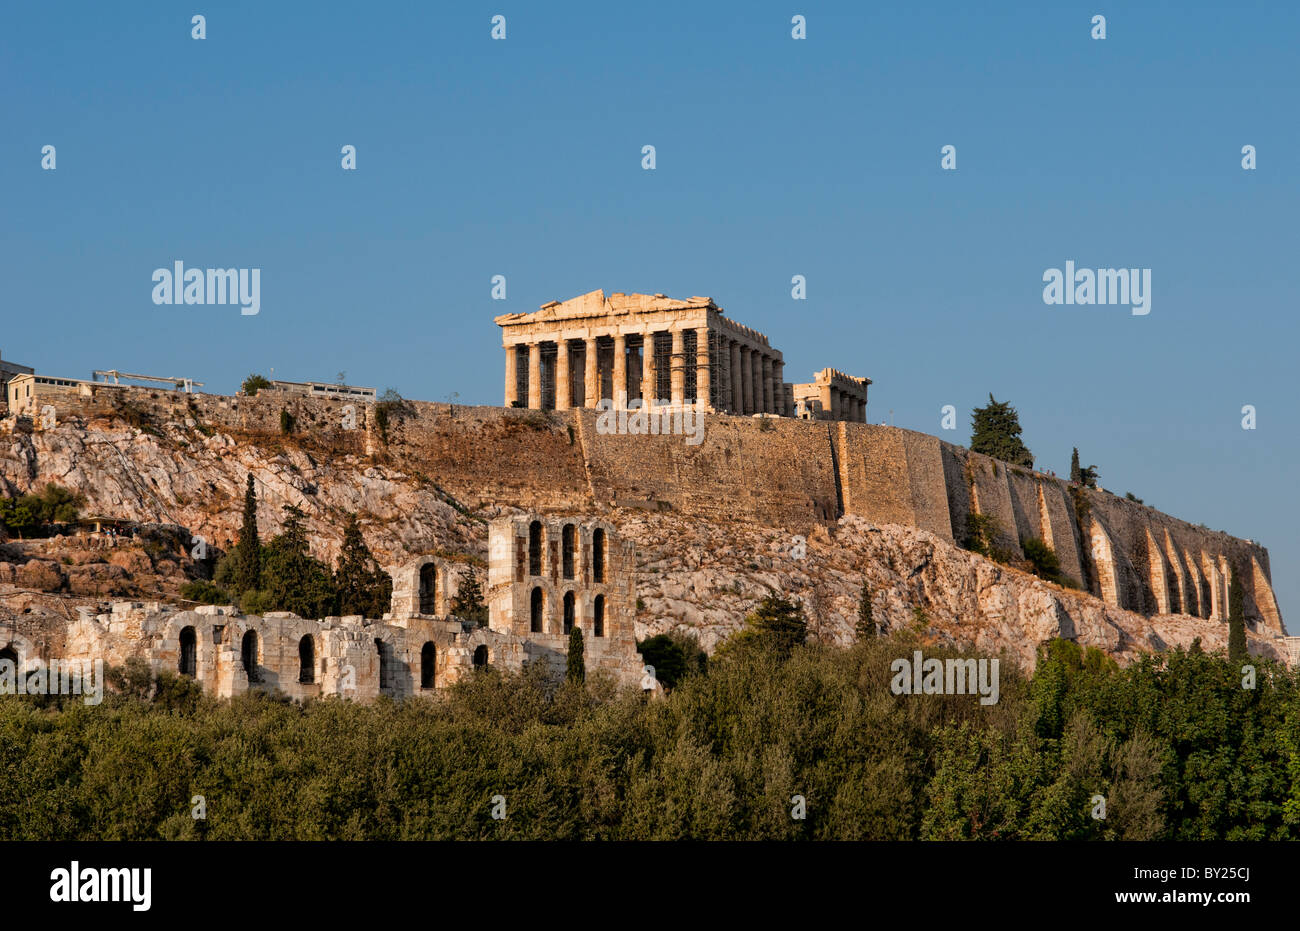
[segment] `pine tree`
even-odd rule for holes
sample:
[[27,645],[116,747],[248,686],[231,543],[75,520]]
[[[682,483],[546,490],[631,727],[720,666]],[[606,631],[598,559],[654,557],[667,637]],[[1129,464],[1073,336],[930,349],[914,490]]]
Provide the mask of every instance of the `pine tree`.
[[249,473],[247,477],[243,519],[236,551],[233,581],[237,595],[259,588],[261,571],[261,547],[258,537],[257,514],[257,499],[253,475]]
[[1228,610],[1229,637],[1228,642],[1228,653],[1230,662],[1239,663],[1249,658],[1245,627],[1243,594],[1235,566],[1231,566],[1230,571]]
[[566,668],[568,681],[579,683],[585,681],[584,641],[581,628],[575,623],[570,632]]
[[463,620],[475,623],[480,627],[488,627],[489,611],[483,600],[481,588],[476,572],[471,565],[464,573],[456,595],[453,599],[451,613]]
[[334,581],[339,613],[343,615],[360,615],[370,618],[380,618],[388,608],[391,601],[391,579],[379,567],[373,555],[366,545],[355,514],[349,513],[346,524]]
[[1033,467],[1033,456],[1020,438],[1022,432],[1017,411],[1008,402],[997,402],[990,393],[988,406],[974,409],[972,421],[973,430],[971,442],[971,451],[997,458],[1012,464],[1028,468]]
[[1077,484],[1082,484],[1082,474],[1078,450],[1076,446],[1072,452],[1070,472],[1070,481]]
[[856,631],[859,639],[866,639],[876,636],[876,628],[874,622],[870,588],[864,579],[861,591],[858,612],[858,620],[856,626]]

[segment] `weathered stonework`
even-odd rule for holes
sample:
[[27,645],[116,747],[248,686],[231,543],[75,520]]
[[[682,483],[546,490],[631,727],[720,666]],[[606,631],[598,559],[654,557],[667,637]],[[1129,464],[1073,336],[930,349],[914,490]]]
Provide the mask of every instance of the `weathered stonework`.
[[[363,700],[430,694],[487,665],[518,672],[529,661],[541,661],[561,670],[566,666],[569,637],[561,611],[567,596],[573,595],[574,620],[585,632],[584,659],[588,673],[605,672],[622,685],[639,685],[644,671],[635,643],[631,545],[621,542],[609,524],[547,519],[548,572],[516,579],[517,569],[494,558],[489,591],[489,625],[483,628],[450,615],[460,565],[435,557],[416,557],[394,570],[393,610],[380,621],[357,616],[306,619],[284,612],[245,616],[232,606],[202,606],[189,611],[158,603],[118,602],[106,614],[83,613],[59,631],[25,629],[21,620],[0,624],[0,649],[10,648],[29,665],[32,659],[103,660],[106,665],[121,665],[134,656],[144,658],[153,670],[189,675],[213,696],[230,697],[252,690],[278,692],[297,700],[333,696]],[[514,553],[521,526],[526,539],[533,518],[502,518],[490,525],[491,552]],[[543,630],[530,630],[528,613],[520,614],[519,600],[535,590],[546,591],[548,612]],[[582,538],[573,579],[566,577],[560,543],[567,527]]]
[[[557,411],[597,407],[602,400],[615,407],[693,405],[708,411],[794,416],[799,387],[783,381],[784,360],[765,335],[727,318],[708,296],[676,300],[661,294],[606,294],[601,289],[569,300],[545,304],[537,312],[505,314],[494,318],[502,330],[505,353],[505,406]],[[828,369],[817,374],[818,419],[865,420],[866,379],[856,379]]]

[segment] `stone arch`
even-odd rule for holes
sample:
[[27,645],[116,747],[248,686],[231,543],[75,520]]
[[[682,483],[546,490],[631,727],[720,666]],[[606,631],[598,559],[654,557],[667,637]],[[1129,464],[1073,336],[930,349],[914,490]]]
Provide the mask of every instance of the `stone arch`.
[[531,590],[530,601],[530,633],[544,633],[544,622],[545,596],[540,586],[536,586]]
[[381,638],[373,638],[379,662],[379,668],[378,685],[380,693],[388,693],[392,691],[393,685],[393,653],[392,646]]
[[605,566],[607,554],[607,539],[604,529],[597,527],[593,533],[592,540],[592,582],[603,583],[605,579]]
[[436,687],[436,666],[437,656],[436,645],[431,641],[426,641],[421,649],[420,660],[420,688],[425,689],[432,689]]
[[299,668],[298,683],[303,684],[313,684],[315,680],[315,646],[314,639],[309,633],[301,637],[298,642]]
[[244,633],[241,642],[241,658],[242,666],[250,683],[260,682],[261,678],[259,665],[260,657],[260,650],[259,637],[256,630],[250,629]]
[[575,578],[577,527],[571,523],[566,523],[562,530],[562,574],[564,579],[571,580]]
[[436,562],[430,562],[420,566],[418,580],[418,601],[419,613],[423,615],[437,615],[437,582],[438,566]]
[[488,667],[490,663],[490,655],[489,650],[486,644],[481,644],[475,648],[473,655],[473,666],[477,669],[483,669]]
[[571,632],[575,623],[576,615],[576,606],[575,595],[573,591],[567,591],[563,597],[563,622],[562,631],[566,636]]
[[593,601],[593,637],[605,637],[605,596],[602,594],[597,594]]
[[197,634],[195,628],[191,625],[186,625],[179,633],[179,652],[178,671],[182,676],[195,677],[197,672]]
[[528,546],[529,574],[533,576],[538,576],[542,574],[543,535],[543,526],[540,520],[533,520],[529,526]]

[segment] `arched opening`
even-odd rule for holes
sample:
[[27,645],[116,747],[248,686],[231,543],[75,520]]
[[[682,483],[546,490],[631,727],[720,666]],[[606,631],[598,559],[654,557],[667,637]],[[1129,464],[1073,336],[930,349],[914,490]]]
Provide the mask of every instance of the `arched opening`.
[[598,637],[604,637],[605,607],[605,600],[603,595],[597,595],[594,600],[593,605],[593,636]]
[[180,650],[178,669],[180,675],[192,677],[196,676],[196,645],[197,641],[195,628],[191,626],[185,626],[180,632],[179,638]]
[[379,660],[379,688],[382,693],[390,690],[391,668],[391,646],[378,637],[374,641]]
[[11,644],[0,650],[0,663],[7,661],[12,664],[16,681],[17,674],[21,671],[19,668],[19,658],[16,651]]
[[258,663],[259,659],[259,648],[257,632],[249,629],[244,635],[241,642],[241,658],[243,668],[250,683],[260,682],[260,675]]
[[421,673],[420,680],[422,689],[435,689],[436,673],[436,645],[432,642],[426,642],[421,649]]
[[421,567],[419,577],[419,614],[432,615],[437,614],[436,603],[436,583],[437,567],[436,563],[428,563]]
[[475,650],[473,656],[473,664],[475,668],[481,669],[487,667],[489,660],[488,649],[486,645],[479,645]]
[[572,631],[575,619],[575,597],[572,591],[565,593],[563,600],[563,633],[567,635]]
[[315,675],[314,641],[310,635],[304,635],[299,642],[298,648],[300,664],[299,682],[305,684],[315,683]]
[[530,602],[530,631],[534,633],[541,633],[543,629],[544,607],[544,598],[543,593],[540,587],[536,587],[532,590]]
[[529,528],[529,573],[534,576],[542,574],[542,526],[540,521],[533,521]]
[[606,539],[604,530],[597,528],[593,534],[592,553],[593,582],[605,582],[605,555]]
[[575,573],[576,529],[573,524],[567,524],[563,527],[562,536],[562,562],[563,578],[568,579],[574,579]]

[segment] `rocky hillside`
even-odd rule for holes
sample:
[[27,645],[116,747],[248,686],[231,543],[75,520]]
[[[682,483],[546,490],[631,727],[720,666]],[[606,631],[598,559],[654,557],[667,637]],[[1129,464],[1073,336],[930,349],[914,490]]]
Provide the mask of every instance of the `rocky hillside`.
[[[63,592],[61,610],[114,597],[170,598],[193,569],[184,546],[186,534],[224,550],[237,537],[246,474],[255,475],[263,536],[277,532],[284,504],[304,511],[317,556],[334,561],[346,512],[357,512],[370,548],[388,565],[431,550],[486,557],[487,521],[501,511],[492,507],[470,510],[440,490],[437,475],[410,474],[364,455],[311,448],[290,438],[237,437],[179,422],[143,430],[107,417],[34,432],[15,430],[10,419],[0,437],[0,487],[6,495],[21,494],[54,482],[85,496],[83,513],[182,527],[171,543],[128,542],[112,552],[90,549],[82,539],[12,542],[0,549],[0,603],[14,611],[53,612],[53,599],[36,597],[34,591]],[[702,522],[679,515],[617,508],[604,513],[638,549],[638,637],[679,629],[691,630],[709,651],[739,627],[753,603],[771,591],[799,598],[807,608],[814,637],[836,644],[852,642],[864,582],[871,596],[875,622],[885,628],[916,627],[933,641],[969,644],[982,651],[1004,651],[1031,667],[1038,644],[1054,637],[1070,637],[1126,661],[1138,653],[1191,643],[1198,636],[1208,650],[1226,646],[1227,624],[1183,615],[1143,617],[960,549],[923,530],[895,524],[874,525],[852,514],[803,538],[779,529],[740,522]],[[1277,656],[1272,636],[1250,633],[1252,652]]]

